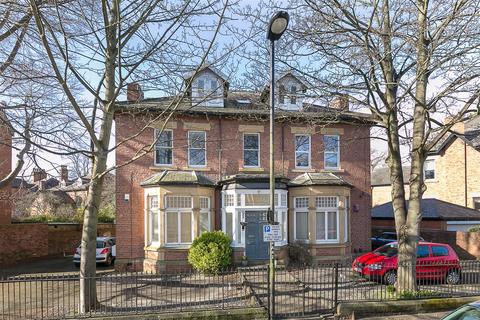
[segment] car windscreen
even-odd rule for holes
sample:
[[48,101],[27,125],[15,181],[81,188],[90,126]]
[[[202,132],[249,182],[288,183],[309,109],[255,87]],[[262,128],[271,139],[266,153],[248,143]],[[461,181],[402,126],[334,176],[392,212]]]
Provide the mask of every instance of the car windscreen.
[[396,244],[388,244],[381,247],[374,251],[375,254],[390,257],[392,257],[397,255],[398,251]]
[[103,241],[96,241],[96,246],[97,250],[99,248],[104,248],[105,246],[105,242]]
[[480,311],[477,307],[469,305],[467,305],[458,309],[449,315],[448,315],[442,319],[445,320],[475,320],[480,318]]

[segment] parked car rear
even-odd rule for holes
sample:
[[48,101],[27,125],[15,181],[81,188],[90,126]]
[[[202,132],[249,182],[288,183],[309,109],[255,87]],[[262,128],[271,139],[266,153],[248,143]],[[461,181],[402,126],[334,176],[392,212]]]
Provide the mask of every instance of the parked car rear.
[[[457,255],[451,247],[447,244],[424,242],[419,242],[417,249],[416,274],[418,280],[426,279],[427,280],[444,280],[449,284],[456,284],[460,282],[461,272],[461,266]],[[391,285],[395,284],[397,277],[397,265],[398,243],[392,242],[381,247],[369,253],[363,255],[355,259],[352,265],[352,270],[362,276],[377,281],[381,281],[387,284]]]
[[[116,255],[116,242],[114,237],[97,237],[96,244],[96,263],[102,263],[106,265],[110,265],[114,262]],[[74,254],[73,261],[76,267],[80,266],[81,254],[81,245],[75,249]]]

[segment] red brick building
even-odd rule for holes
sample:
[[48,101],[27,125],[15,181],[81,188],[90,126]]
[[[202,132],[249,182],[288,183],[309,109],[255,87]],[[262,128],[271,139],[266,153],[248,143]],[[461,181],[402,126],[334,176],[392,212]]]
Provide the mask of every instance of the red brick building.
[[[5,123],[6,120],[3,114],[0,110],[0,117],[3,119],[0,119],[0,179],[5,178],[11,172],[12,162],[12,134],[9,128]],[[11,219],[11,209],[10,198],[11,190],[10,185],[0,189],[0,224],[6,224],[10,223]]]
[[[117,143],[122,142],[116,151],[116,160],[119,165],[126,163],[143,149],[152,146],[152,152],[116,170],[117,217],[117,268],[128,266],[149,270],[164,271],[187,265],[186,258],[190,242],[204,230],[222,230],[231,236],[236,259],[246,256],[249,261],[268,259],[268,247],[260,236],[268,207],[268,164],[269,158],[268,92],[259,93],[230,91],[228,82],[220,72],[207,66],[193,78],[186,97],[170,97],[155,99],[144,99],[138,84],[129,86],[128,101],[118,103],[115,118]],[[277,80],[278,91],[275,135],[276,217],[283,231],[283,241],[276,243],[278,250],[290,243],[297,242],[305,243],[317,259],[329,259],[347,256],[354,252],[368,250],[370,245],[370,127],[372,120],[369,115],[348,111],[346,103],[337,103],[331,107],[320,107],[305,103],[306,83],[291,73],[286,73]]]

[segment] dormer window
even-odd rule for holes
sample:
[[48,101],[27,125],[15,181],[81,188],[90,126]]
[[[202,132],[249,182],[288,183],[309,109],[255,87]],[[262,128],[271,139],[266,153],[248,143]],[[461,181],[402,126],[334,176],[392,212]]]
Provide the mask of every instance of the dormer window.
[[296,104],[297,94],[297,87],[295,86],[291,86],[291,90],[290,103],[292,104]]
[[280,85],[279,88],[279,102],[280,104],[284,104],[285,102],[285,87],[284,85]]
[[205,81],[203,79],[199,79],[198,82],[198,88],[199,92],[204,92],[205,88]]
[[217,81],[215,80],[211,80],[211,91],[214,92],[217,90],[218,84],[217,86]]

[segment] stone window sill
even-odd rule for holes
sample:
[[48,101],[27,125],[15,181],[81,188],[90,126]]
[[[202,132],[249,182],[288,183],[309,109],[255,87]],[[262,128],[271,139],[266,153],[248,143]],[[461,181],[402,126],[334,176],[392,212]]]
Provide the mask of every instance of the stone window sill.
[[154,166],[149,167],[150,170],[176,170],[179,168],[175,166],[160,165],[156,165]]
[[313,173],[317,171],[315,169],[307,168],[304,169],[300,168],[294,168],[296,169],[292,169],[291,171],[297,173],[306,173],[304,172]]
[[211,171],[211,169],[210,168],[202,167],[183,167],[180,169],[184,170],[199,171],[208,172],[206,171]]
[[342,168],[337,168],[339,169],[323,169],[319,171],[321,172],[344,172],[346,171]]
[[239,169],[240,172],[264,172],[265,170],[264,168],[258,167],[244,167]]

